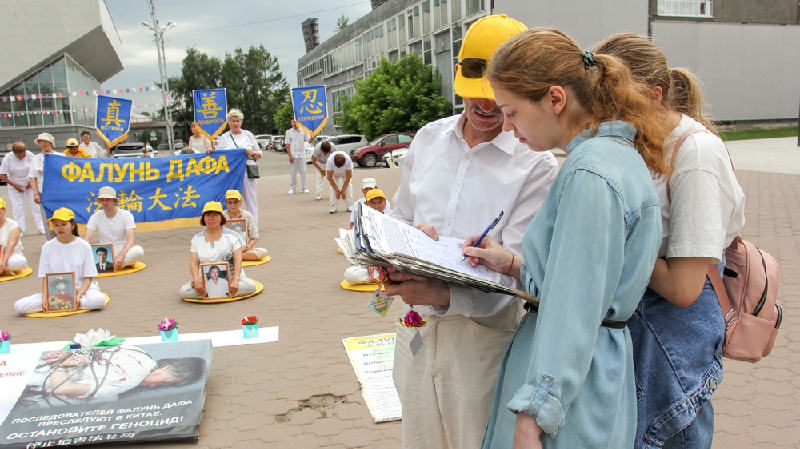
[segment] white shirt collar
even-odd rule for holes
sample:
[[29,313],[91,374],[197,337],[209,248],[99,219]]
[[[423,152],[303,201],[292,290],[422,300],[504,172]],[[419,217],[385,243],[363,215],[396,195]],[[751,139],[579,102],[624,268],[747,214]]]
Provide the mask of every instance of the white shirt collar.
[[[511,131],[502,131],[501,133],[488,143],[492,144],[502,151],[510,155],[514,155],[517,140]],[[464,111],[447,131],[449,133],[454,133],[457,138],[464,141],[463,130],[467,120],[467,111]],[[479,147],[483,144],[479,144],[475,148]]]

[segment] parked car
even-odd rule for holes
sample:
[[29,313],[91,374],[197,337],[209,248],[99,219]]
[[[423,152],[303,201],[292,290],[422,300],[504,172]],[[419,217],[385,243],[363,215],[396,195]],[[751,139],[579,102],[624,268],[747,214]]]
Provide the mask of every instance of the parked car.
[[273,136],[268,134],[260,134],[254,136],[259,146],[262,151],[268,149],[269,147],[272,143]]
[[368,145],[369,143],[365,135],[359,134],[345,134],[343,135],[338,135],[332,136],[327,140],[335,146],[338,151],[342,151],[350,155],[352,149]]
[[373,167],[377,165],[386,152],[409,147],[415,134],[407,133],[398,133],[394,134],[387,134],[379,137],[366,146],[355,148],[349,152],[352,160],[362,166]]
[[305,142],[304,145],[306,161],[307,164],[310,164],[313,153],[315,146],[309,142]]
[[276,151],[285,151],[284,140],[284,136],[274,136],[273,141],[273,149]]
[[393,160],[395,168],[402,166],[408,152],[409,148],[400,148],[402,149],[395,150],[388,152],[383,156],[382,161],[382,165],[387,168],[391,168]]
[[[122,143],[117,145],[113,150],[112,158],[139,158],[143,156],[142,150],[146,145],[142,143],[135,142],[133,143]],[[151,150],[151,157],[156,157],[158,153],[158,150]]]

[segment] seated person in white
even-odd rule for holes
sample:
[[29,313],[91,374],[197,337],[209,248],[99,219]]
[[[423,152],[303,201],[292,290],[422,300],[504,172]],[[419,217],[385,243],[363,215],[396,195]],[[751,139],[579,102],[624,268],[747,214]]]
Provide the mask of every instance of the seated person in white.
[[105,304],[105,297],[99,289],[97,282],[93,282],[92,278],[98,276],[94,261],[91,247],[88,242],[78,238],[78,232],[73,213],[70,209],[60,208],[54,212],[53,217],[48,220],[53,226],[56,238],[48,241],[43,245],[37,274],[42,278],[42,292],[18,300],[14,305],[15,311],[20,314],[42,312],[42,300],[43,292],[47,290],[46,275],[52,273],[75,273],[75,298],[79,309],[102,309]]
[[[377,189],[377,183],[375,178],[363,178],[362,181],[362,194],[365,196],[359,199],[354,203],[359,203],[366,204],[366,196],[369,191],[373,189]],[[355,204],[350,213],[350,229],[353,229],[355,220]],[[389,214],[391,207],[390,202],[385,198],[385,209],[384,213]]]
[[143,258],[143,250],[141,246],[135,245],[135,222],[132,214],[128,211],[117,207],[118,201],[116,192],[112,187],[104,186],[98,191],[97,202],[101,204],[102,210],[95,212],[88,221],[83,239],[90,243],[96,231],[99,238],[99,243],[105,244],[109,243],[113,244],[114,258],[114,265],[116,270],[126,267],[131,266]]
[[6,217],[6,205],[3,199],[0,197],[0,247],[3,249],[0,252],[0,276],[7,276],[11,275],[27,266],[27,261],[23,253],[23,249],[20,238],[22,232],[16,221]]
[[255,247],[259,239],[259,232],[252,214],[241,208],[243,204],[243,200],[242,196],[238,190],[228,190],[226,193],[226,205],[228,209],[224,211],[224,215],[227,220],[236,219],[245,219],[247,226],[247,234],[248,240],[242,249],[242,260],[260,260],[267,256],[269,250]]
[[[229,296],[229,285],[228,281],[220,276],[221,271],[219,266],[211,266],[208,271],[208,276],[205,282],[206,298],[223,298]],[[226,268],[227,264],[225,264]]]
[[[388,202],[383,191],[378,189],[373,188],[366,192],[365,204],[381,213],[385,213]],[[347,268],[344,275],[346,281],[351,284],[366,284],[370,283],[368,269],[362,266],[352,266]]]
[[255,293],[256,285],[254,281],[246,277],[242,265],[242,249],[244,245],[239,235],[223,226],[227,221],[223,213],[222,205],[218,202],[207,202],[204,207],[200,223],[206,229],[192,237],[190,249],[190,271],[193,279],[179,290],[182,299],[202,297],[203,286],[200,270],[200,263],[211,263],[228,264],[232,274],[229,284],[229,290],[232,297],[243,296]]
[[350,212],[354,203],[353,196],[353,191],[351,182],[352,176],[353,164],[351,158],[344,151],[336,151],[329,156],[326,165],[326,170],[327,178],[330,184],[330,203],[331,207],[330,212],[332,214],[337,212],[337,205],[338,199],[343,199],[346,204],[346,210]]

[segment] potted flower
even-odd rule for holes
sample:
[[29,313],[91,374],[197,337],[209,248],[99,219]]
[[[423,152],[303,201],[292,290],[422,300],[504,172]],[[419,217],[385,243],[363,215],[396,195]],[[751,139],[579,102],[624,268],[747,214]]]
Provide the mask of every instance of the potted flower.
[[10,339],[13,337],[7,332],[0,332],[0,353],[10,353]]
[[245,316],[242,321],[242,325],[243,333],[245,338],[252,338],[258,336],[258,318],[255,316]]
[[158,326],[162,337],[162,341],[178,341],[178,322],[173,319],[165,318]]

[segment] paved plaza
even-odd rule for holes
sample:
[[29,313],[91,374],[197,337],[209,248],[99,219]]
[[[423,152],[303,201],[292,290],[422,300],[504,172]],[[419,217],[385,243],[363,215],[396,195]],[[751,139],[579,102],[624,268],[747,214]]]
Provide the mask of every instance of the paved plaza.
[[[13,344],[70,339],[76,333],[101,326],[122,337],[157,335],[156,325],[165,317],[178,319],[181,332],[200,332],[238,329],[244,315],[258,315],[261,327],[280,326],[279,342],[214,348],[198,448],[400,448],[400,422],[374,424],[361,395],[359,385],[341,342],[343,338],[393,332],[396,322],[392,311],[384,318],[366,309],[370,294],[343,290],[340,285],[347,262],[336,250],[337,227],[349,227],[348,213],[328,214],[327,188],[322,201],[314,201],[314,168],[309,169],[310,194],[288,195],[288,165],[285,153],[267,152],[259,165],[266,176],[259,181],[260,245],[270,250],[271,263],[245,269],[247,276],[264,283],[264,292],[250,299],[222,304],[200,304],[181,301],[177,290],[189,280],[189,238],[202,229],[198,227],[139,233],[136,241],[145,249],[146,269],[137,273],[100,280],[100,288],[112,298],[105,310],[52,319],[24,318],[13,313],[12,302],[40,290],[41,282],[36,275],[0,284],[0,329],[13,332]],[[794,138],[730,142],[729,148],[748,202],[744,236],[775,256],[781,267],[780,301],[784,308],[784,321],[772,354],[757,364],[725,359],[725,379],[712,401],[716,411],[715,448],[800,448],[800,330],[798,324],[800,269],[800,151]],[[356,196],[362,178],[375,176],[380,187],[391,197],[399,185],[401,169],[358,168],[353,171]],[[30,267],[37,268],[43,236],[33,235],[22,238]],[[175,444],[147,444],[147,448],[171,447]],[[0,197],[8,199],[6,187],[0,187]],[[29,215],[28,229],[36,229]]]

